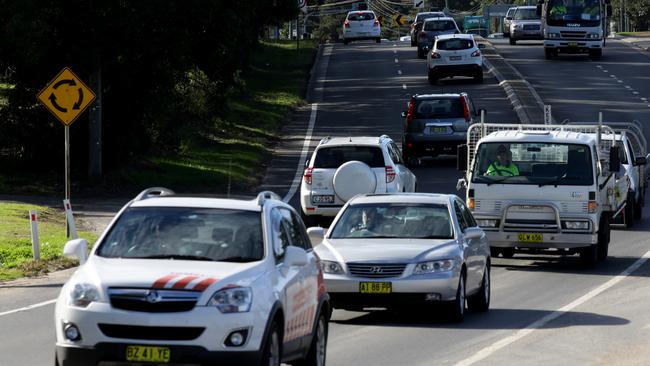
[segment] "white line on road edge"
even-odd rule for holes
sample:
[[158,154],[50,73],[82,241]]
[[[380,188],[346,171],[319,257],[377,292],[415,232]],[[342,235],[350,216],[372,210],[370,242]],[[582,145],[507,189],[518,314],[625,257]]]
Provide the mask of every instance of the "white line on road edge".
[[402,87],[405,91],[407,88],[406,84],[402,84]]
[[11,314],[23,311],[25,311],[41,307],[54,303],[58,300],[54,299],[53,299],[47,301],[31,305],[21,308],[8,311],[7,311],[0,313],[0,316],[10,315]]
[[394,50],[394,54],[397,54],[397,50]]
[[617,284],[636,270],[650,258],[650,250],[634,263],[618,275],[579,298],[559,309],[547,315],[524,328],[507,337],[500,340],[474,354],[474,355],[455,364],[455,366],[469,366],[488,357],[501,349],[543,327],[550,322],[556,319],[575,308],[585,303],[610,288]]
[[398,63],[398,58],[395,58],[394,61],[396,63]]
[[308,127],[303,144],[303,146],[298,164],[294,178],[290,189],[286,195],[283,199],[283,202],[289,202],[293,196],[296,192],[301,180],[302,173],[302,169],[309,147],[311,140],[312,134],[316,119],[317,113],[317,109],[318,103],[313,103],[311,107],[311,111],[309,123]]
[[402,71],[400,70],[397,71],[398,75],[402,75]]

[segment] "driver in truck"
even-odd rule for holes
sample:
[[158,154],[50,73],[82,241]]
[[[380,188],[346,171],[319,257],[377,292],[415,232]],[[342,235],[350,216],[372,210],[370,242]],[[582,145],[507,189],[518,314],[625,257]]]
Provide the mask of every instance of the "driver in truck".
[[485,175],[490,176],[518,176],[519,172],[518,168],[511,160],[511,153],[507,147],[503,144],[498,146],[497,151],[497,159],[491,163],[489,165]]

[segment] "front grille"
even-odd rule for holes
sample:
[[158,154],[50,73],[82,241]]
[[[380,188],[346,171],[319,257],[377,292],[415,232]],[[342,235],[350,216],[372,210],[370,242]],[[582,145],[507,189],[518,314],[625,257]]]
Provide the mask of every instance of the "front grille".
[[124,310],[155,313],[178,312],[189,311],[193,309],[201,293],[197,291],[187,291],[169,290],[147,289],[109,288],[108,292],[111,304],[114,308]]
[[347,266],[350,272],[353,276],[371,278],[382,278],[397,277],[401,276],[407,264],[387,264],[383,263],[379,264],[365,263],[347,263]]
[[530,24],[525,24],[523,27],[524,30],[540,30],[540,25]]
[[560,32],[561,38],[574,39],[583,39],[587,36],[585,31],[562,31]]
[[160,327],[138,326],[110,324],[104,324],[100,323],[98,325],[103,334],[108,337],[114,338],[146,340],[184,341],[197,339],[206,329],[202,327]]

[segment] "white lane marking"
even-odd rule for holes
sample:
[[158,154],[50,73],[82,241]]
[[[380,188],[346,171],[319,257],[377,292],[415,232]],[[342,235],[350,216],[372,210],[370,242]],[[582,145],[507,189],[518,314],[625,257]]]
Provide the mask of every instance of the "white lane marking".
[[606,73],[607,73],[610,71],[603,69],[602,71]]
[[610,74],[610,77],[615,78],[616,78],[616,76],[612,74]]
[[37,308],[49,305],[54,303],[58,300],[57,299],[54,299],[50,300],[35,304],[25,307],[17,309],[7,311],[0,313],[0,316],[10,315],[11,314],[19,312],[26,311]]
[[309,147],[311,140],[312,134],[316,119],[317,113],[317,109],[318,103],[313,103],[311,107],[310,119],[308,127],[303,144],[303,146],[298,164],[294,178],[290,189],[283,199],[284,202],[289,202],[293,196],[296,192],[301,180],[302,176],[302,169]]
[[630,89],[631,89],[631,86],[626,86],[628,85],[624,86],[625,88]]
[[603,66],[601,65],[596,65],[597,68],[601,68],[601,70]]
[[643,97],[639,98],[643,101],[647,101],[649,99],[644,97]]
[[398,63],[398,59],[396,58],[394,59],[395,63]]
[[394,54],[397,54],[397,50],[394,50]]
[[489,346],[484,348],[473,355],[455,364],[455,366],[469,366],[488,357],[501,349],[530,334],[536,330],[542,329],[545,325],[566,313],[590,300],[617,284],[628,276],[646,262],[650,257],[650,250],[634,263],[618,275],[584,295],[570,303],[538,320],[511,335],[496,342]]
[[636,91],[631,92],[635,95],[638,95],[640,93]]
[[407,88],[406,84],[402,84],[402,87],[405,91]]
[[397,71],[398,75],[402,75],[402,71],[400,70]]
[[620,80],[615,80],[619,83],[623,83],[623,81],[619,79]]

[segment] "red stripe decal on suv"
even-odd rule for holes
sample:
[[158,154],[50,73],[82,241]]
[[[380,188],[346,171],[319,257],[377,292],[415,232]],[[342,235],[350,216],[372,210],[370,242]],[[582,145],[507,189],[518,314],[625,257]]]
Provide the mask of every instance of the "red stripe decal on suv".
[[156,288],[160,289],[164,288],[167,283],[174,278],[178,276],[178,275],[171,274],[162,277],[158,279],[153,283],[152,288]]
[[193,290],[202,291],[203,291],[207,288],[212,284],[218,280],[214,278],[207,278],[201,281],[193,287]]
[[198,278],[198,276],[187,276],[183,278],[174,283],[172,287],[174,289],[182,289],[192,281]]

